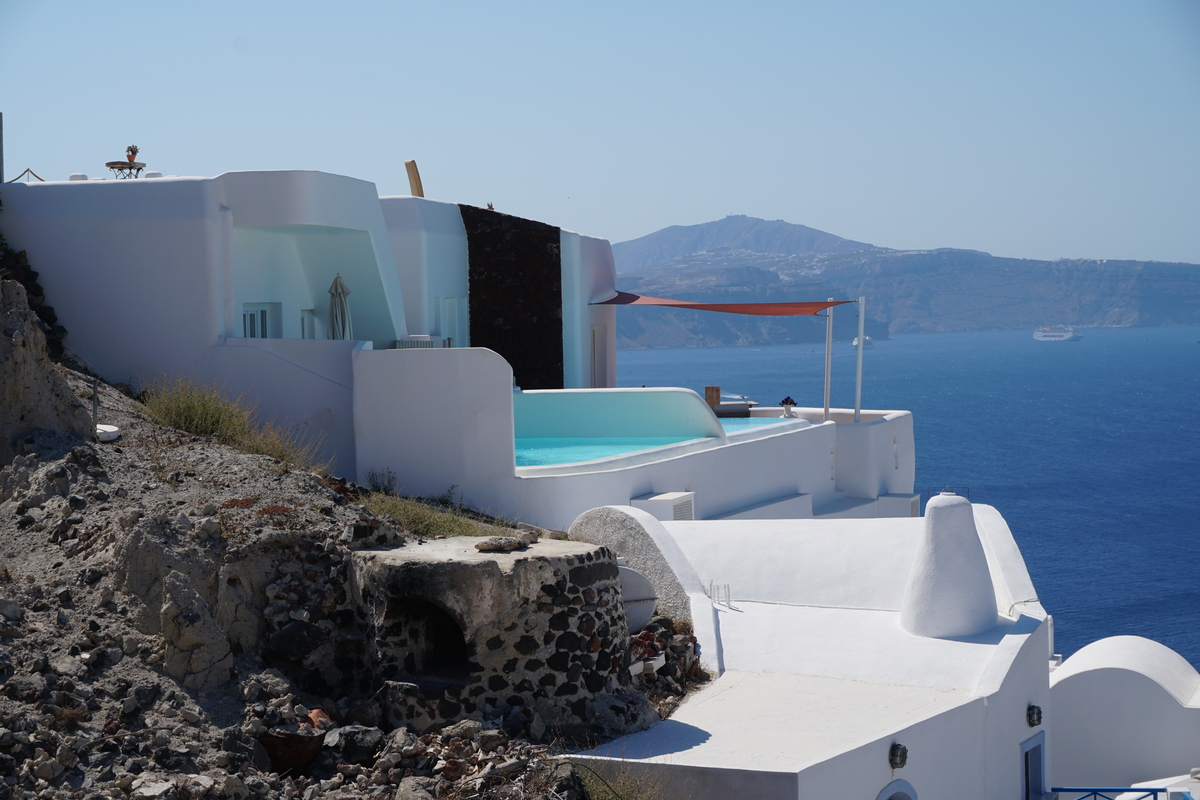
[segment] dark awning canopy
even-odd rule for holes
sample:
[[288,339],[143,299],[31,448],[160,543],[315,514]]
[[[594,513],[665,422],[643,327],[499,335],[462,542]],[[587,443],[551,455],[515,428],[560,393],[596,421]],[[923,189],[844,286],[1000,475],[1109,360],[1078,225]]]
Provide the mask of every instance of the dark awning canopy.
[[852,301],[792,302],[740,303],[700,303],[654,297],[623,292],[617,292],[614,298],[591,305],[626,305],[663,306],[728,313],[767,316],[796,316],[803,315],[818,316],[820,312],[837,305],[856,302]]

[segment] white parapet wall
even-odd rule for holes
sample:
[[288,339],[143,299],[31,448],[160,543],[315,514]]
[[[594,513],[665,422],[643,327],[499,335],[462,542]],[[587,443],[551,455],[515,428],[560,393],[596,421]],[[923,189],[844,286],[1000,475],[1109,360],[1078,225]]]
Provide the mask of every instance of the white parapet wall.
[[1158,642],[1135,636],[1119,636],[1098,640],[1076,652],[1051,674],[1051,695],[1054,717],[1055,760],[1053,774],[1055,785],[1128,786],[1164,776],[1185,774],[1200,764],[1200,675],[1183,657]]
[[[703,400],[689,389],[513,391],[511,368],[500,356],[485,348],[355,351],[353,374],[357,477],[365,481],[371,471],[391,470],[397,477],[397,489],[407,494],[442,495],[453,486],[456,499],[481,511],[563,530],[584,510],[603,504],[628,504],[632,498],[668,491],[694,491],[696,517],[706,518],[804,495],[815,505],[835,500],[836,423],[798,423],[728,436]],[[517,468],[514,438],[637,436],[686,437],[682,444],[590,462]],[[895,462],[890,438],[873,457],[889,465]],[[909,419],[903,415],[885,424],[905,425]]]
[[289,429],[302,443],[313,445],[320,461],[327,462],[332,474],[353,475],[355,470],[354,451],[352,351],[370,348],[370,342],[223,338],[204,355],[200,375],[234,396],[270,399],[258,409],[262,416]]

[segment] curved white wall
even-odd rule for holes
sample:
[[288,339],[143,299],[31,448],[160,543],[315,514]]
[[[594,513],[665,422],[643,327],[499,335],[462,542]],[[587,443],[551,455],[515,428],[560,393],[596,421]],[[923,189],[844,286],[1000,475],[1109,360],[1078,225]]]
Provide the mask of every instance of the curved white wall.
[[658,437],[714,437],[726,442],[724,430],[712,410],[695,391],[678,388],[649,388],[645,389],[617,389],[533,390],[518,392],[512,395],[516,436],[522,438],[545,438],[578,437],[588,438],[653,436]]
[[[835,436],[833,423],[793,429],[784,433],[749,441],[734,441],[644,464],[611,468],[591,466],[570,474],[520,474],[518,490],[512,495],[513,513],[538,525],[565,530],[580,513],[598,505],[627,504],[631,498],[653,493],[688,490],[695,492],[694,505],[696,518],[704,519],[729,513],[755,504],[811,493],[814,506],[834,499],[830,451]],[[518,473],[532,472],[541,468],[521,468]]]
[[1166,776],[1184,774],[1200,764],[1200,674],[1181,656],[1157,642],[1137,636],[1119,636],[1099,640],[1079,650],[1050,675],[1053,710],[1055,758],[1053,776],[1055,785],[1128,786]]
[[[376,347],[385,348],[407,335],[402,292],[375,184],[343,176],[311,171],[249,171],[225,173],[214,178],[222,204],[231,214],[234,240],[229,246],[233,264],[230,270],[225,335],[240,336],[240,316],[242,303],[281,302],[248,295],[245,291],[303,294],[288,301],[308,303],[304,308],[328,308],[328,288],[339,271],[349,286],[354,338],[371,340]],[[295,256],[260,260],[261,236],[273,234],[292,238]],[[285,330],[298,330],[299,308],[284,307]],[[258,235],[238,235],[238,228],[256,228]],[[240,249],[253,244],[247,257]],[[302,288],[288,290],[294,280]]]
[[[584,385],[596,388],[616,387],[616,321],[617,307],[607,305],[589,305],[588,323],[595,333],[595,350],[593,354],[593,381]],[[585,271],[585,283],[588,303],[598,303],[614,296],[616,291],[616,271],[610,243],[606,240],[587,236],[580,236],[581,261]]]
[[418,495],[440,495],[456,484],[465,505],[500,516],[508,513],[514,481],[515,459],[512,414],[512,369],[501,356],[485,348],[356,351],[353,356],[354,394],[353,408],[358,479],[366,482],[369,470],[392,469],[398,476],[397,492]]

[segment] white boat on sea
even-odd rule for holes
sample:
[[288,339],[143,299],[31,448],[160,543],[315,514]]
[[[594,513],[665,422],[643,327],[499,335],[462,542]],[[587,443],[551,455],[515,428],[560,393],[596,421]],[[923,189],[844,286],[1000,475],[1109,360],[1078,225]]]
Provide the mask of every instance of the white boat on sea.
[[[863,349],[870,349],[874,347],[873,339],[869,336],[863,336]],[[856,336],[852,341],[852,346],[857,347],[859,346],[859,340]]]
[[1065,341],[1078,341],[1082,339],[1082,335],[1074,331],[1072,327],[1050,326],[1046,326],[1035,330],[1033,338],[1037,341],[1052,341],[1056,342]]

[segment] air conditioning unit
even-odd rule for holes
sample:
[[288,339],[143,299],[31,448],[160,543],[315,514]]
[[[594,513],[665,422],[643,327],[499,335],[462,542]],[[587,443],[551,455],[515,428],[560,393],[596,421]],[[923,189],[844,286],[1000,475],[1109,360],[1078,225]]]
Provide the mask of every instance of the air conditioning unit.
[[657,519],[665,521],[694,520],[694,492],[670,492],[646,495],[630,499],[630,505],[645,511],[649,513]]
[[420,335],[412,335],[407,339],[394,341],[393,349],[416,349],[439,348],[448,347],[447,342],[452,340],[444,339],[440,336]]

